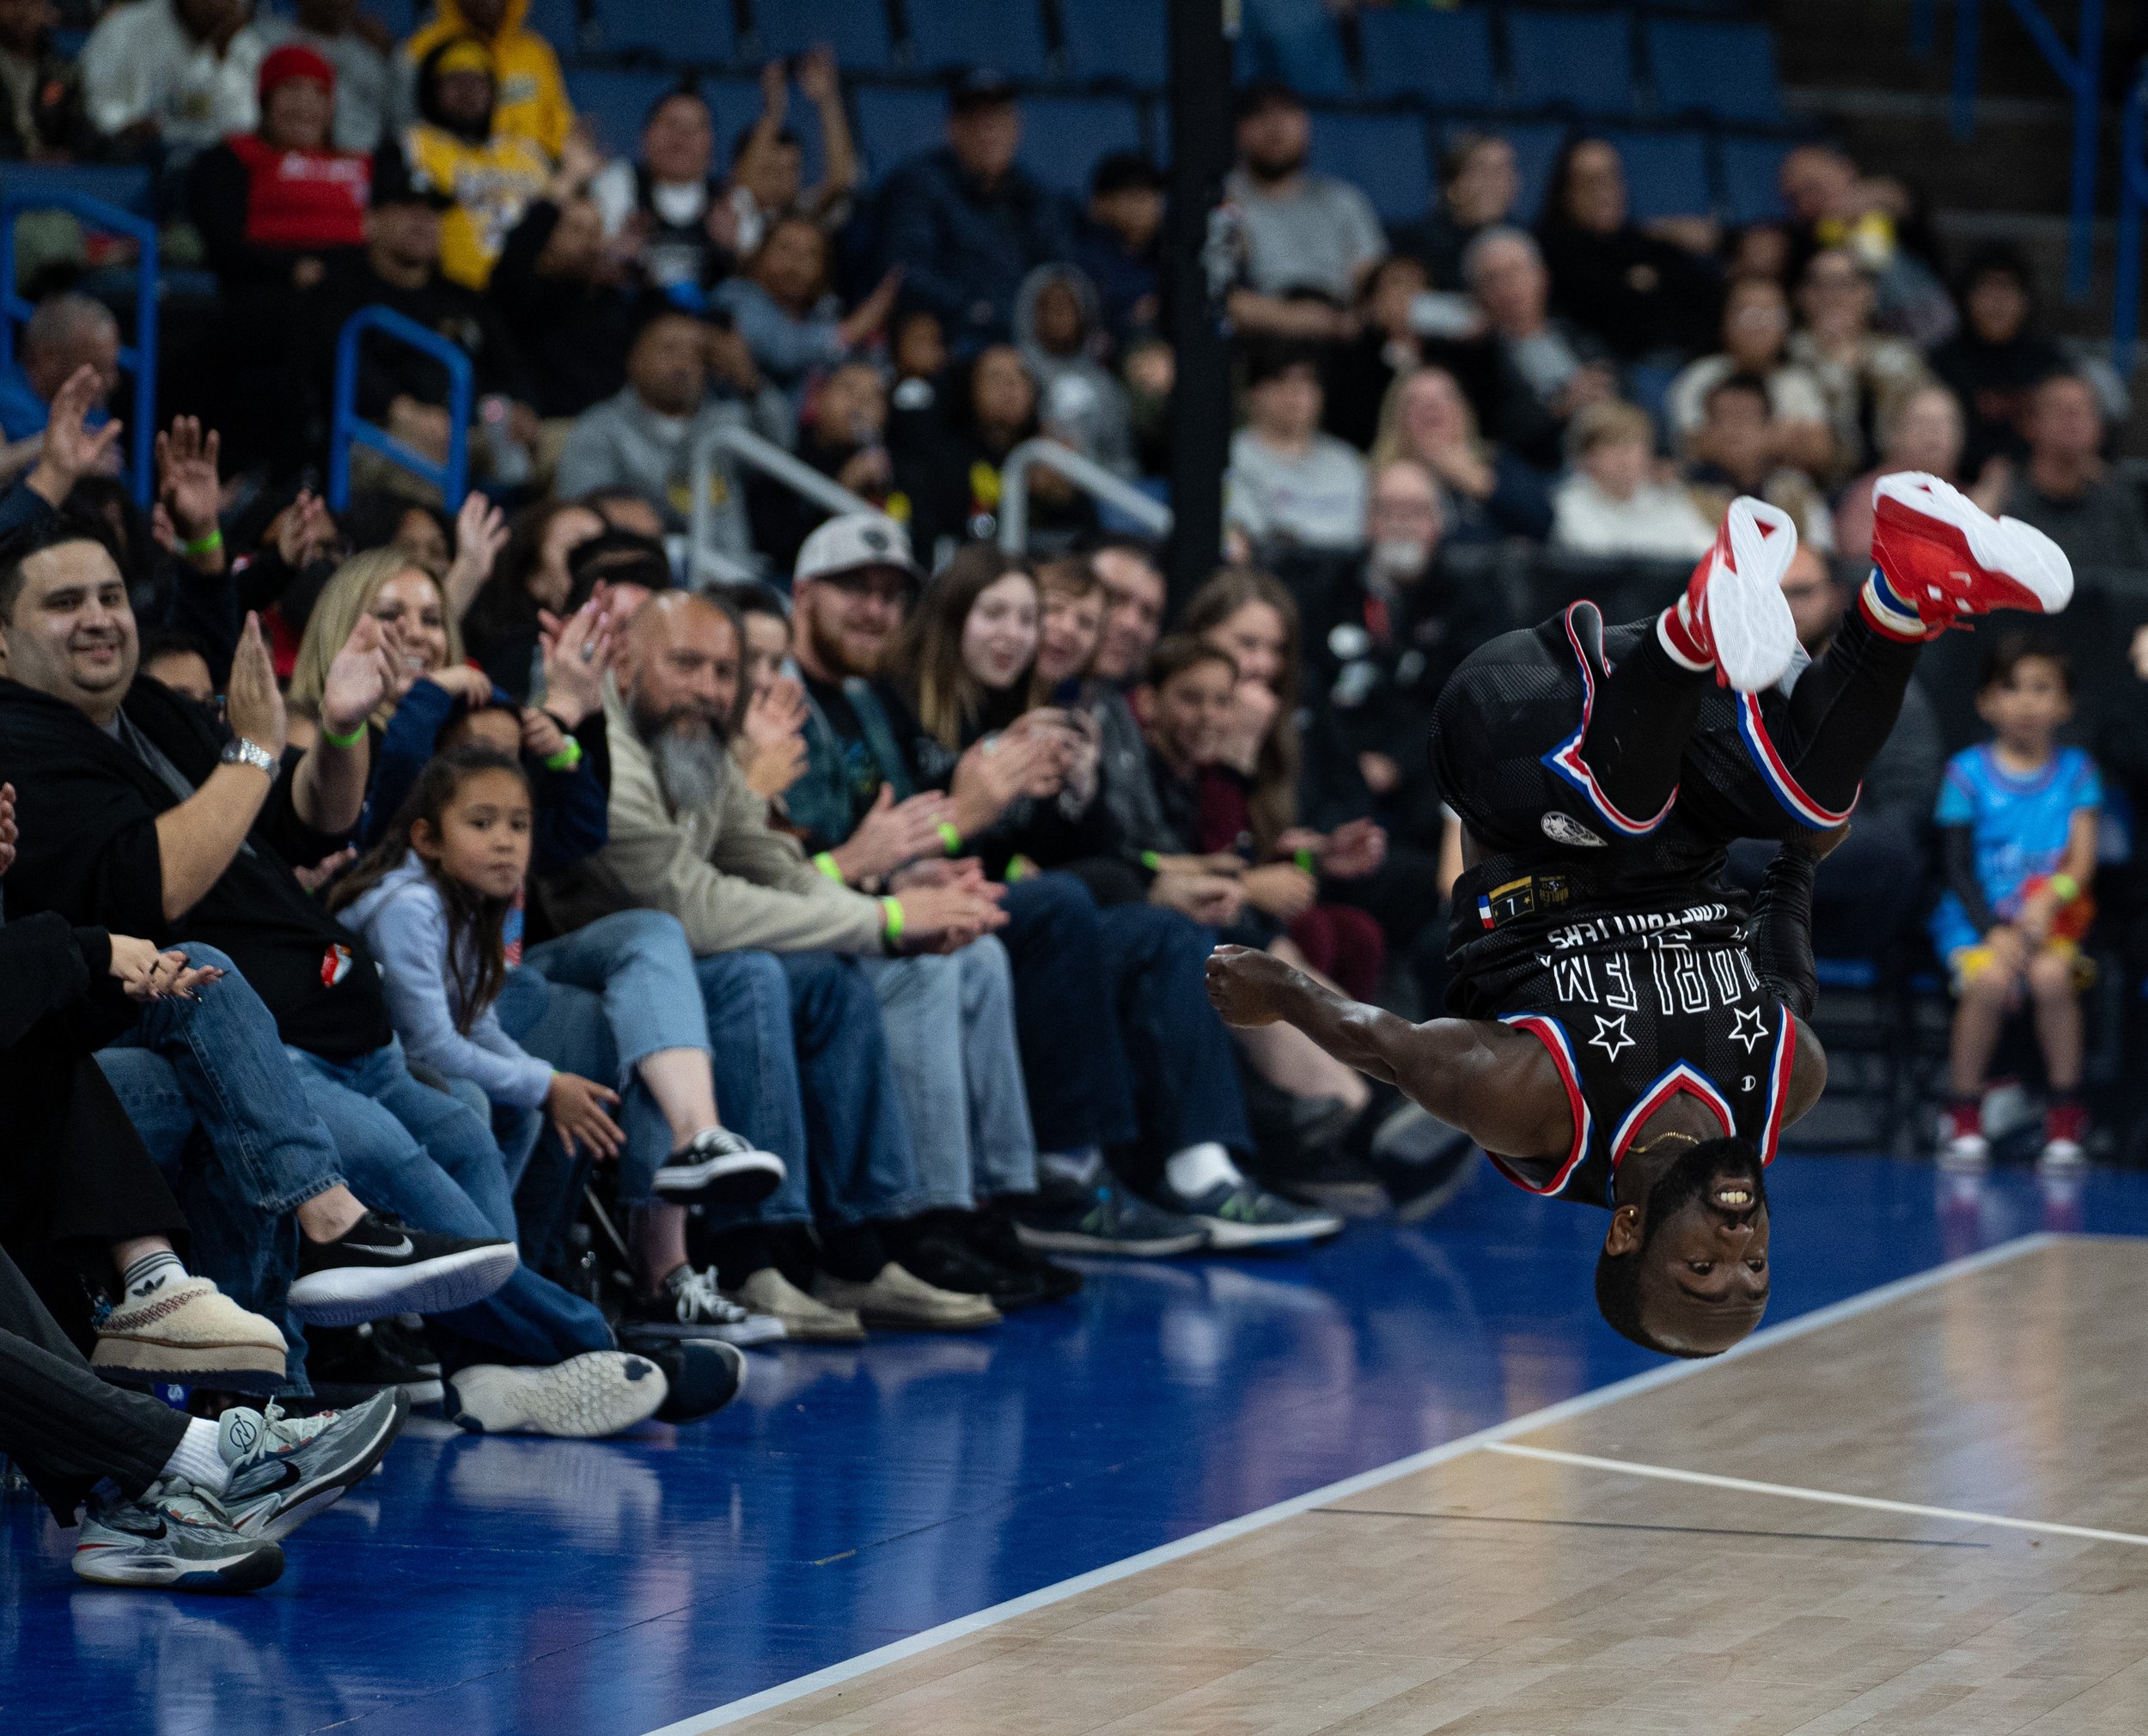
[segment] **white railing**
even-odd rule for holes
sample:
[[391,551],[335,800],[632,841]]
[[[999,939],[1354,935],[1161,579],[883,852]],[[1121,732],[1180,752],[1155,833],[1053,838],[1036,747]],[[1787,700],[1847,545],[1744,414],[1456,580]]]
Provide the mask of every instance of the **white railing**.
[[1168,537],[1175,522],[1171,509],[1095,461],[1053,442],[1038,437],[1018,445],[1002,465],[998,539],[1002,550],[1011,554],[1026,553],[1028,539],[1028,471],[1040,464],[1058,472],[1083,490],[1129,516],[1155,537]]

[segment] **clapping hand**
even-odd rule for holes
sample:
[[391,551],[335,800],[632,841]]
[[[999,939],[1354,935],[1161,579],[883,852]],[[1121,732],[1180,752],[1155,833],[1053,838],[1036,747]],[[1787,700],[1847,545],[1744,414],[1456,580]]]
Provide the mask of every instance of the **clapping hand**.
[[363,615],[331,664],[322,690],[320,719],[324,734],[341,737],[360,728],[394,690],[396,677],[395,636],[376,618]]
[[[220,436],[214,429],[204,432],[198,417],[182,416],[174,417],[169,430],[157,433],[154,445],[158,477],[158,503],[167,509],[182,545],[191,545],[216,534],[223,497],[218,469]],[[222,570],[223,554],[220,547],[212,551],[217,570]]]
[[540,633],[546,681],[544,706],[570,730],[603,707],[603,680],[613,661],[617,634],[607,607],[607,588],[600,583],[584,605],[563,619],[548,612],[540,611]]
[[257,614],[249,612],[235,650],[226,686],[226,720],[235,735],[280,758],[287,740],[288,728],[284,703]]
[[745,750],[747,783],[756,793],[772,800],[789,789],[805,771],[809,757],[805,732],[809,713],[802,684],[795,678],[782,675],[751,697],[739,734]]
[[875,802],[850,838],[833,853],[847,880],[856,883],[884,877],[911,861],[944,855],[943,840],[938,830],[952,812],[948,798],[937,791],[926,792],[897,803],[891,786],[882,784]]
[[57,509],[82,476],[112,467],[123,425],[116,417],[93,431],[85,421],[104,387],[95,368],[87,364],[76,369],[55,393],[51,403],[40,458],[27,480],[27,485]]
[[491,576],[497,557],[510,536],[503,514],[487,496],[475,490],[466,496],[455,519],[455,557],[442,582],[443,596],[451,617],[460,622]]
[[320,497],[303,488],[275,521],[274,539],[279,556],[287,568],[296,574],[314,560],[335,534],[335,525]]

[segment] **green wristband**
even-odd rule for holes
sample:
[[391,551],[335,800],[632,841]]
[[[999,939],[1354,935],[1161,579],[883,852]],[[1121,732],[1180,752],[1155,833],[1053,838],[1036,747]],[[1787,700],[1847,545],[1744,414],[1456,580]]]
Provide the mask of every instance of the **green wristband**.
[[943,821],[938,825],[937,831],[947,855],[952,856],[959,853],[964,842],[962,835],[952,823]]
[[1152,850],[1144,850],[1140,854],[1138,859],[1142,867],[1152,873],[1160,872],[1162,858],[1159,853]]
[[1315,852],[1309,849],[1301,849],[1295,853],[1294,859],[1297,866],[1304,872],[1310,874],[1317,872],[1317,859]]
[[815,854],[811,859],[813,864],[824,876],[839,884],[843,883],[845,879],[842,871],[831,853],[824,851]]
[[349,734],[340,736],[329,730],[324,723],[320,731],[320,740],[327,745],[340,749],[348,749],[355,746],[367,737],[368,725],[363,722]]
[[224,544],[223,535],[219,527],[199,539],[184,543],[180,546],[182,555],[190,558],[221,551]]
[[894,897],[882,897],[880,901],[884,915],[883,937],[887,944],[891,947],[900,944],[904,932],[904,914],[899,899]]
[[578,740],[571,735],[566,738],[562,748],[544,760],[545,769],[558,773],[571,772],[580,765],[583,757],[583,750]]

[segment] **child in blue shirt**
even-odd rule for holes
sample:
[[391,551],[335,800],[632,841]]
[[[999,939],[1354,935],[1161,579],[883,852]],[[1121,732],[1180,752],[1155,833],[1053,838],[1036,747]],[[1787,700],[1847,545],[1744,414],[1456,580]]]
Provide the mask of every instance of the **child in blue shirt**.
[[2102,788],[2096,768],[2082,749],[2056,746],[2056,733],[2072,716],[2070,671],[2063,653],[2025,634],[2008,633],[1996,640],[1980,679],[1976,709],[1993,732],[1993,740],[1956,754],[1948,764],[1935,814],[1943,848],[1945,889],[1932,919],[1932,938],[1954,977],[1957,1002],[1952,1033],[1947,1162],[1973,1167],[1989,1159],[1980,1124],[1981,1094],[2005,1020],[2026,1000],[2030,1002],[2051,1093],[2041,1163],[2047,1167],[2071,1167],[2084,1161],[2085,1114],[2078,1097],[2084,1046],[2080,993],[2093,973],[2078,947],[2094,914],[2087,887],[2095,868]]

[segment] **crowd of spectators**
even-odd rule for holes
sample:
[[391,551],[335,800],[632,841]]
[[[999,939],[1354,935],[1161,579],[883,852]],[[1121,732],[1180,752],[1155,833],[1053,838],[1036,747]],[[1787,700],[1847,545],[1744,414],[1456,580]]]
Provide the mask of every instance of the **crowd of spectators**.
[[[1174,344],[1159,294],[1163,177],[1138,153],[1107,155],[1075,202],[1023,167],[1019,94],[981,68],[949,82],[944,144],[865,186],[831,57],[768,70],[759,120],[728,142],[691,82],[652,104],[632,155],[604,160],[518,0],[450,0],[401,45],[342,0],[254,19],[242,0],[125,0],[61,62],[39,0],[0,0],[0,150],[30,158],[154,156],[180,236],[220,285],[190,410],[162,431],[146,511],[119,484],[119,322],[80,284],[44,296],[0,389],[0,760],[5,949],[41,945],[40,1005],[0,1008],[1,1064],[67,1069],[52,1148],[99,1153],[95,1182],[7,1213],[7,1330],[114,1375],[332,1398],[413,1391],[472,1428],[589,1435],[706,1414],[736,1390],[741,1345],[981,1328],[1080,1288],[1059,1253],[1161,1256],[1318,1241],[1370,1200],[1422,1216],[1466,1175],[1467,1147],[1284,1026],[1227,1032],[1206,1005],[1201,964],[1218,936],[1271,949],[1366,1000],[1436,1011],[1459,836],[1421,769],[1430,709],[1461,658],[1519,619],[1495,557],[1534,549],[1604,575],[1680,581],[1740,492],[1790,511],[1809,553],[1786,582],[1809,649],[1825,646],[1869,547],[1875,478],[1930,470],[2050,532],[2081,570],[2148,570],[2140,500],[2108,461],[2115,389],[2041,332],[2027,267],[1992,247],[1947,278],[1902,190],[1816,144],[1785,161],[1783,222],[1638,222],[1614,144],[1577,131],[1530,223],[1513,148],[1494,132],[1455,140],[1422,220],[1388,230],[1360,190],[1307,167],[1315,117],[1281,83],[1242,91],[1225,208],[1237,408],[1217,574],[1171,612],[1158,551],[1048,467],[1028,473],[1028,551],[998,548],[1007,458],[1041,437],[1158,494],[1173,427]],[[316,497],[343,323],[380,305],[459,344],[478,382],[467,502],[362,448],[342,511]],[[1820,873],[1820,944],[1871,954],[1916,932],[1944,756],[1931,703],[1914,689],[1848,844]],[[368,338],[355,380],[359,413],[436,460],[450,446],[446,371],[422,352]],[[135,1417],[127,1452],[85,1462],[7,1439],[66,1515],[101,1468],[139,1504],[214,1499]],[[772,442],[858,499],[839,515],[697,447],[726,428]],[[192,1312],[137,1307],[156,1275],[183,1276]],[[818,135],[816,184],[791,116],[801,100]]]

